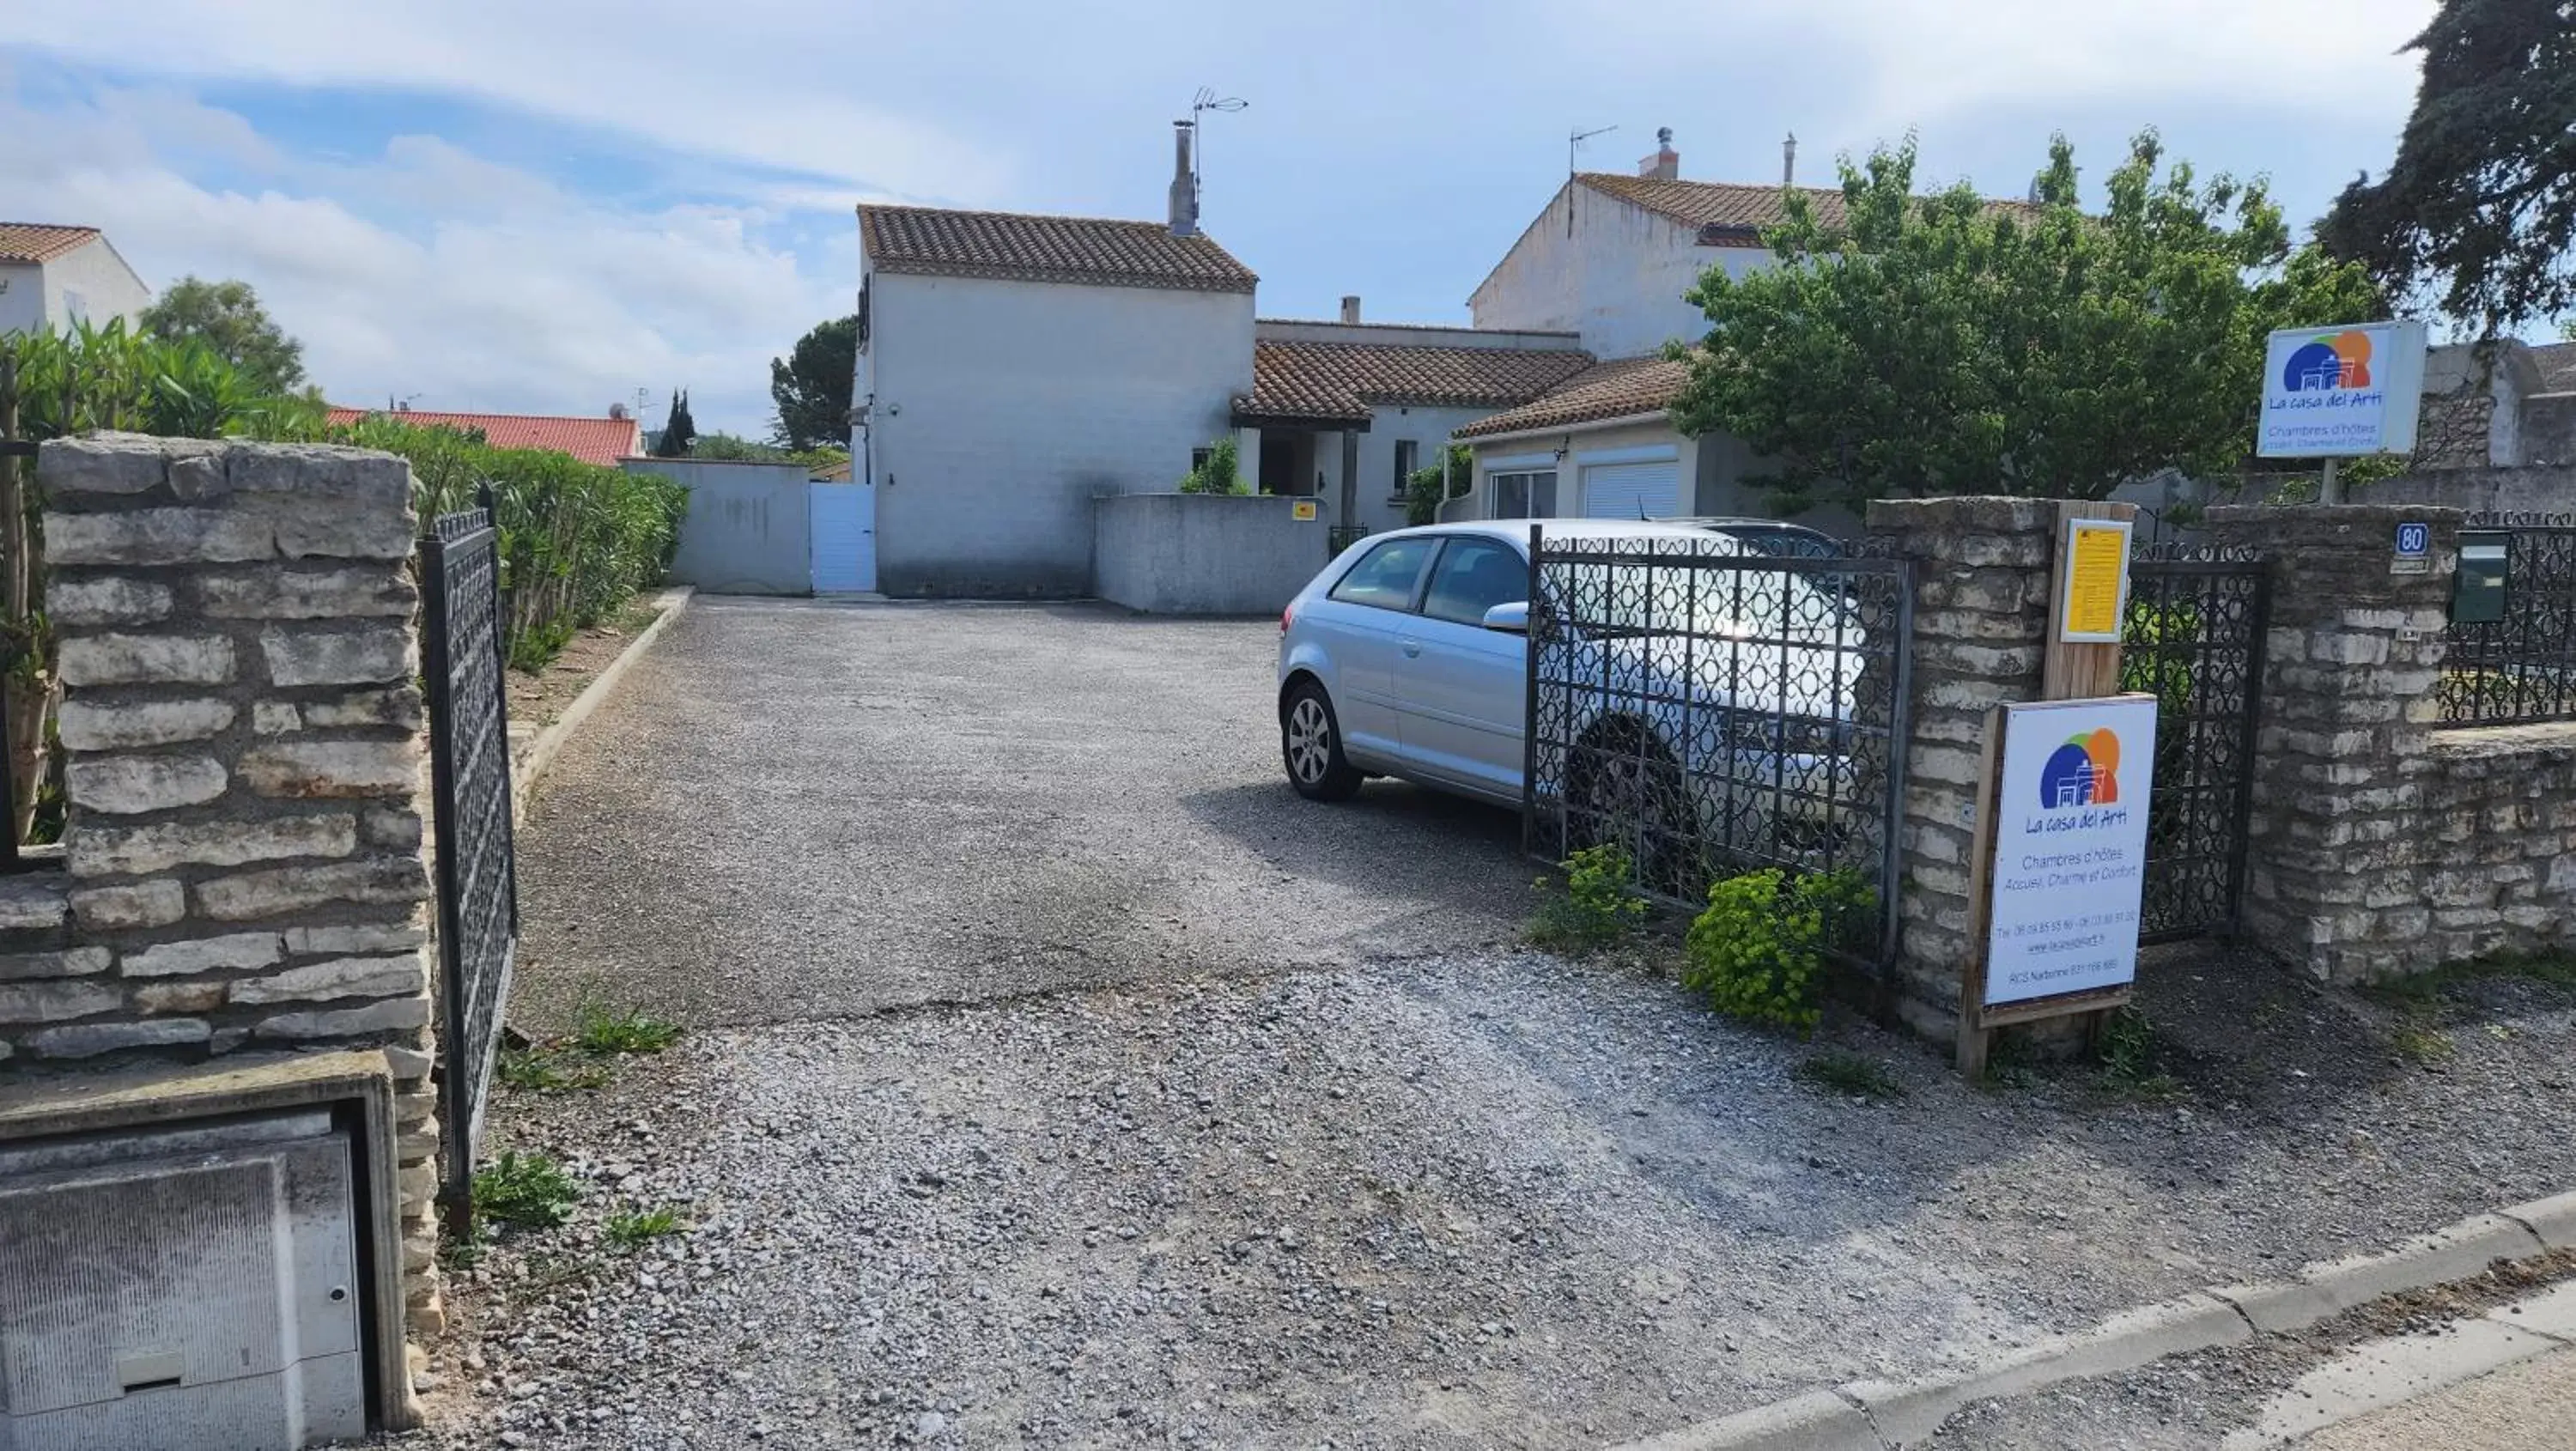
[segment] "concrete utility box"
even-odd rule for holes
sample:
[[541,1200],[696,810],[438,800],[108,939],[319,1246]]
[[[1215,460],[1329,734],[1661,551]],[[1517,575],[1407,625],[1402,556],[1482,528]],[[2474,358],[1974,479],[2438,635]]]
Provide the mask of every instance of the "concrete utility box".
[[368,1434],[354,1147],[329,1110],[317,1108],[0,1145],[0,1451],[284,1451]]

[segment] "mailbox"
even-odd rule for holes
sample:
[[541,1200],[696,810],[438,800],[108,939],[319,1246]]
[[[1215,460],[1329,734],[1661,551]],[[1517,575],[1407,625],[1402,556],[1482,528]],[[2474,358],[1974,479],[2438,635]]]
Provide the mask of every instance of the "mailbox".
[[2496,623],[2504,619],[2508,581],[2511,534],[2498,532],[2462,532],[2458,538],[2458,562],[2450,618],[2454,624]]

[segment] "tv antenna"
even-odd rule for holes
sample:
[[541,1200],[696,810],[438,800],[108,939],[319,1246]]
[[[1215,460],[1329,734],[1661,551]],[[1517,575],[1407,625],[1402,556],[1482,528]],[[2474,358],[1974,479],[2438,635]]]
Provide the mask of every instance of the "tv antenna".
[[1192,157],[1192,187],[1194,195],[1201,190],[1201,174],[1204,146],[1204,132],[1200,119],[1203,113],[1211,111],[1230,114],[1240,112],[1248,107],[1248,101],[1235,97],[1220,97],[1213,88],[1202,86],[1195,93],[1191,107]]
[[1590,130],[1572,129],[1569,133],[1568,171],[1570,176],[1579,170],[1577,156],[1583,143],[1592,138],[1619,130],[1618,125],[1614,124]]

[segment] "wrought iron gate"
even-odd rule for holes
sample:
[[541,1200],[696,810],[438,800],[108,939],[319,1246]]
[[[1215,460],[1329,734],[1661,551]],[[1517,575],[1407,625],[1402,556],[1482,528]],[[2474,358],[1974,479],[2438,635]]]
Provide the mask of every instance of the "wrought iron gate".
[[462,1235],[470,1222],[472,1176],[509,993],[518,929],[498,541],[488,488],[476,508],[439,517],[421,542],[420,561],[433,781],[441,1007],[442,1196],[452,1229]]
[[2134,549],[2122,651],[2122,687],[2160,697],[2141,929],[2143,941],[2162,941],[2233,932],[2239,921],[2269,601],[2268,570],[2255,550],[2149,542]]
[[1728,540],[1546,535],[1532,528],[1524,787],[1525,847],[1551,863],[1590,845],[1622,846],[1643,891],[1676,903],[1703,905],[1712,879],[1762,869],[1841,875],[1874,906],[1845,946],[1863,959],[1892,961],[1897,933],[1898,816],[1903,800],[1913,589],[1909,562],[1880,556],[1774,557],[1742,552]]

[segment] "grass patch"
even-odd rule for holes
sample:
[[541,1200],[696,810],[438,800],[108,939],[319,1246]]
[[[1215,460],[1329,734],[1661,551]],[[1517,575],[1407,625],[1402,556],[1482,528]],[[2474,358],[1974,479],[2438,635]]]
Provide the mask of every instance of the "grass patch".
[[2424,1021],[2411,1018],[2398,1024],[2390,1032],[2390,1045],[2399,1056],[2420,1067],[2433,1068],[2447,1061],[2456,1051],[2456,1045],[2448,1034]]
[[495,1067],[495,1076],[508,1088],[536,1092],[562,1092],[597,1090],[609,1080],[608,1069],[596,1063],[585,1062],[555,1050],[540,1048],[504,1048]]
[[581,1196],[580,1186],[554,1161],[543,1154],[510,1152],[504,1152],[492,1166],[477,1171],[473,1180],[473,1201],[478,1216],[534,1228],[550,1228],[562,1225]]
[[604,1223],[605,1236],[612,1244],[629,1249],[637,1248],[654,1239],[681,1232],[688,1226],[678,1209],[664,1206],[652,1209],[614,1213]]
[[2149,1017],[2133,1002],[2112,1010],[2104,1022],[2097,1041],[2096,1055],[2103,1086],[2116,1094],[2157,1102],[2168,1102],[2188,1096],[2184,1084],[2164,1068],[2162,1044]]
[[1906,1096],[1906,1089],[1881,1062],[1858,1054],[1841,1052],[1826,1052],[1805,1059],[1792,1070],[1796,1078],[1823,1091],[1875,1101],[1892,1101]]
[[599,1004],[585,1004],[580,1011],[578,1027],[573,1039],[574,1046],[595,1057],[629,1054],[657,1054],[677,1041],[683,1031],[678,1024],[655,1017],[638,1008],[614,1012]]
[[[1567,875],[1563,894],[1550,893],[1524,926],[1524,940],[1531,946],[1565,955],[1580,956],[1604,950],[1628,938],[1642,922],[1649,907],[1633,885],[1632,863],[1627,853],[1617,845],[1607,844],[1581,849],[1560,864]],[[1549,892],[1551,884],[1543,877],[1533,884],[1539,891]]]

